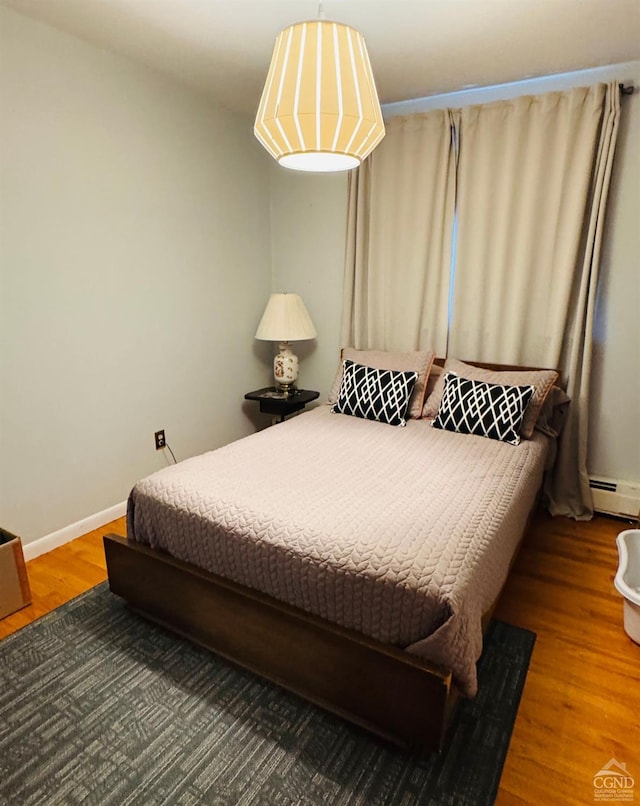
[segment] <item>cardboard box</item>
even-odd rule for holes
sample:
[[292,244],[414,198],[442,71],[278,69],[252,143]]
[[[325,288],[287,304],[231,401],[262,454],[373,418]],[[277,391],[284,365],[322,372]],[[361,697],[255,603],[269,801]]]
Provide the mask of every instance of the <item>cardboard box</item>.
[[0,528],[0,619],[31,603],[31,595],[21,542],[20,538]]

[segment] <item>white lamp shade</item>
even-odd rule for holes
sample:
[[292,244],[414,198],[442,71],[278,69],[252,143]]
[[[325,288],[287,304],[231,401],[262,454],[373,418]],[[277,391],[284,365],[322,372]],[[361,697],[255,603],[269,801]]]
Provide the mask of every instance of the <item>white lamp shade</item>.
[[306,171],[336,171],[356,167],[384,137],[385,128],[364,38],[357,30],[342,24],[325,20],[316,20],[295,24],[283,30],[277,37],[269,70],[255,121],[254,133],[265,148],[283,166]]
[[270,297],[256,333],[255,339],[279,342],[286,342],[313,339],[317,334],[314,326],[301,298],[295,293],[273,293]]

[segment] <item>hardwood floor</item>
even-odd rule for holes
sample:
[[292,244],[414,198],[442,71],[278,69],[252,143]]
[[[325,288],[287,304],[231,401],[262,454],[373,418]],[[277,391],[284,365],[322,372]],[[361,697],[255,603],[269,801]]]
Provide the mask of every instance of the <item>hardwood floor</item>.
[[[500,806],[515,804],[561,805],[594,803],[593,777],[613,757],[625,764],[635,782],[636,803],[640,797],[640,647],[630,640],[622,628],[622,600],[612,585],[618,562],[615,536],[629,525],[622,521],[599,517],[586,524],[540,514],[529,531],[495,613],[495,617],[535,631],[537,639],[496,803]],[[124,517],[27,564],[34,604],[0,621],[0,639],[107,578],[101,540],[105,532],[125,533]]]
[[622,521],[598,517],[585,524],[540,514],[528,534],[494,616],[536,632],[537,639],[496,803],[500,806],[523,803],[540,804],[585,804],[594,802],[594,775],[613,757],[626,766],[636,782],[636,802],[640,800],[640,647],[632,642],[622,627],[622,599],[612,584],[619,561],[614,537],[622,530],[633,527]]
[[32,597],[32,604],[0,620],[0,639],[12,633],[101,582],[107,578],[102,539],[103,535],[110,532],[126,534],[126,519],[123,517],[58,548],[27,563],[27,569]]

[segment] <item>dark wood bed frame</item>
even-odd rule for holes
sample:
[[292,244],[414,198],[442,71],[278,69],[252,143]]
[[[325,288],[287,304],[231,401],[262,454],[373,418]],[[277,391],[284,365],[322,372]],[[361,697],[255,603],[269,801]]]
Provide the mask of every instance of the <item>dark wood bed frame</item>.
[[[424,755],[442,748],[458,695],[449,670],[439,668],[411,654],[336,625],[263,594],[114,534],[103,537],[110,589],[139,614],[395,744]],[[533,369],[515,366],[475,364],[493,369]],[[487,625],[490,611],[483,621]]]
[[420,752],[427,752],[439,748],[451,703],[451,675],[399,649],[383,644],[282,603],[272,598],[116,535],[106,535],[104,541],[110,588],[113,593],[123,597],[136,612],[185,637],[380,736]]

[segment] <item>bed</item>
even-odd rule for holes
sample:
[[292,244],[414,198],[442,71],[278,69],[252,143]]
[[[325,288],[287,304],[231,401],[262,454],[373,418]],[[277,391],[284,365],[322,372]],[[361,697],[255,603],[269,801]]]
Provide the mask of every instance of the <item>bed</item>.
[[475,664],[481,652],[483,628],[504,583],[537,498],[551,449],[551,438],[537,431],[516,446],[494,439],[433,428],[431,418],[407,419],[405,428],[333,412],[330,406],[323,406],[214,451],[167,468],[137,483],[128,503],[128,539],[110,534],[104,539],[110,587],[144,615],[385,738],[424,754],[441,747],[456,697],[476,694]]

